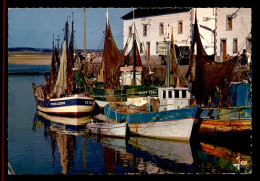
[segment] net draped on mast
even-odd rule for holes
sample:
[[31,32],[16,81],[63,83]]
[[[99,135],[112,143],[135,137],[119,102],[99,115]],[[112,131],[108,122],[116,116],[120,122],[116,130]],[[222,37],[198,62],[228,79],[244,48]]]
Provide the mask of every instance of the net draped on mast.
[[[190,63],[188,71],[185,78],[189,78],[192,83],[192,94],[196,96],[196,100],[197,104],[208,104],[209,97],[212,100],[214,100],[216,96],[216,92],[220,90],[221,94],[220,101],[224,102],[228,99],[227,96],[228,89],[233,77],[234,71],[238,61],[238,55],[224,62],[218,62],[214,61],[213,55],[208,56],[203,47],[200,37],[199,28],[198,30],[197,18],[195,14],[195,22],[193,32],[193,37],[192,41],[191,50],[192,54],[190,58]],[[194,55],[194,49],[195,43],[197,46],[197,56]]]

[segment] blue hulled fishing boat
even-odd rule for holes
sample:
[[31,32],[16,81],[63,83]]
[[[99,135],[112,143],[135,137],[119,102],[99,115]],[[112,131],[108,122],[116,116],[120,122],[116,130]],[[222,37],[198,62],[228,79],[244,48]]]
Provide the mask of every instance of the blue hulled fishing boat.
[[[167,46],[167,78],[166,76],[167,84],[165,87],[158,88],[158,99],[149,97],[149,95],[147,99],[147,103],[140,107],[134,106],[128,106],[120,104],[113,103],[109,104],[104,107],[104,113],[108,118],[116,120],[119,122],[127,122],[131,133],[149,137],[153,137],[167,139],[184,140],[189,142],[193,126],[193,125],[197,110],[197,106],[191,107],[190,102],[190,93],[189,88],[180,85],[180,73],[178,61],[177,62],[175,47],[172,33],[171,41],[168,41],[168,36],[165,43]],[[168,33],[168,27],[167,29],[167,35]]]

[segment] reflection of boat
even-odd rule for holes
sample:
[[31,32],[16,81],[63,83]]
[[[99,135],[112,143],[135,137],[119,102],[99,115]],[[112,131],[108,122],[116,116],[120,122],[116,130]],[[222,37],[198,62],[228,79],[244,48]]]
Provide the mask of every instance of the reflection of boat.
[[50,121],[64,124],[69,125],[76,125],[74,126],[80,125],[84,125],[89,122],[91,121],[91,115],[79,117],[74,118],[61,116],[57,116],[46,114],[40,111],[37,111],[38,115],[41,116],[46,119]]
[[[52,151],[53,159],[52,165],[55,166],[57,163],[57,167],[54,173],[70,174],[75,169],[74,166],[76,151],[75,149],[79,143],[77,143],[77,136],[86,134],[85,127],[86,123],[90,121],[90,116],[86,116],[74,118],[64,117],[52,116],[39,111],[35,115],[35,119],[33,129],[36,129],[44,126],[44,137],[49,137],[50,145]],[[53,156],[58,154],[58,161],[56,161],[55,156]],[[83,155],[85,154],[83,151]]]
[[[229,172],[236,173],[251,173],[252,169],[252,160],[251,156],[237,152],[232,151],[226,147],[208,144],[209,143],[200,142],[200,144],[202,149],[203,150],[198,152],[198,156],[200,160],[201,163],[205,165],[205,166],[200,168],[207,168],[207,172],[210,168],[211,167],[215,167],[210,169],[214,170],[218,170],[218,167],[221,167],[223,170],[223,166],[225,166],[225,170],[228,174]],[[204,169],[200,171],[204,172]]]
[[37,111],[36,118],[36,120],[42,121],[46,126],[50,127],[50,129],[65,133],[67,134],[71,134],[78,135],[81,130],[85,130],[85,125],[89,122],[91,121],[91,116],[86,116],[74,118],[66,117],[53,116],[53,115],[46,114],[40,111]]
[[116,151],[121,152],[126,152],[126,139],[124,139],[113,137],[105,137],[101,136],[101,137],[97,135],[93,134],[92,135],[88,135],[88,138],[92,139],[101,144],[102,144],[102,147],[107,147]]
[[89,123],[88,122],[87,127],[88,129],[91,133],[103,136],[120,137],[126,137],[127,125],[127,123],[115,123],[99,122],[95,122],[93,121]]
[[128,141],[128,143],[133,145],[137,148],[148,153],[152,155],[155,155],[161,158],[170,160],[175,162],[176,163],[180,163],[191,164],[193,163],[193,159],[192,154],[190,143],[180,141],[164,140],[151,138],[143,137],[131,137]]
[[[73,34],[74,32],[72,23],[72,31],[69,49],[67,45],[68,43],[68,23],[66,21],[65,32],[66,37],[63,45],[62,54],[60,61],[58,59],[58,54],[54,55],[54,47],[53,52],[51,66],[51,74],[49,78],[47,78],[44,85],[37,86],[33,83],[32,87],[36,102],[36,108],[41,111],[46,113],[57,114],[78,116],[80,114],[84,114],[93,111],[95,103],[94,99],[83,94],[78,94],[77,92],[75,83],[76,79],[72,69],[73,59]],[[56,71],[56,62],[58,62],[58,74]]]
[[193,160],[190,143],[178,141],[157,139],[144,137],[131,137],[128,141],[127,147],[127,151],[135,156],[135,157],[140,158],[140,162],[138,168],[145,164],[150,163],[154,167],[153,171],[158,171],[155,173],[192,173],[196,170],[192,168]]

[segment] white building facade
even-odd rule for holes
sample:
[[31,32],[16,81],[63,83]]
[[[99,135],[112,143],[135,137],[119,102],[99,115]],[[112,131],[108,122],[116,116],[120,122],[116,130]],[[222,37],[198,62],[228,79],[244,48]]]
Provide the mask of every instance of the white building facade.
[[[169,8],[165,9],[138,9],[134,10],[134,14],[131,12],[122,17],[123,21],[123,44],[125,45],[129,37],[133,31],[133,21],[136,28],[135,32],[137,32],[138,47],[142,58],[142,63],[144,64],[148,61],[153,61],[157,64],[160,64],[161,60],[160,51],[160,44],[168,38],[171,39],[171,34],[173,31],[174,41],[177,46],[178,46],[180,51],[184,50],[184,47],[190,47],[191,41],[192,28],[195,18],[195,11],[197,11],[197,17],[202,43],[208,55],[216,54],[216,61],[224,61],[223,57],[236,55],[244,49],[251,52],[251,29],[252,25],[251,20],[251,8]],[[129,46],[126,52],[131,51],[131,46]],[[167,28],[169,34],[167,36]]]

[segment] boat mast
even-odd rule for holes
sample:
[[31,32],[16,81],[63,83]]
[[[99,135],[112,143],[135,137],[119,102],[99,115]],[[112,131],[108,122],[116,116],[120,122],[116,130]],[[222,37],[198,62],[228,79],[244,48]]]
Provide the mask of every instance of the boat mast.
[[59,39],[59,35],[58,34],[58,39],[54,39],[58,42],[57,49],[58,47],[57,51],[59,55],[59,41],[62,39]]
[[[67,16],[67,20],[65,24],[65,31],[64,40],[66,43],[66,52],[67,58],[68,60],[68,46],[69,48],[68,43],[68,18]],[[68,62],[69,61],[67,61],[67,62]]]
[[84,52],[86,52],[86,8],[84,8]]
[[134,16],[134,8],[133,11],[133,26],[132,24],[133,28],[133,85],[136,85],[136,77],[135,79],[136,75],[136,69],[135,71],[136,63],[136,54],[135,39],[135,31]]
[[216,20],[217,16],[217,8],[215,8],[215,24],[214,37],[214,49],[215,61],[217,57],[216,52],[216,30],[217,24],[216,26],[217,22],[217,18]]
[[53,40],[52,45],[53,53],[54,55],[54,33],[53,35]]
[[170,62],[169,57],[169,42],[170,44],[169,37],[169,33],[168,29],[169,27],[169,23],[167,27],[166,37],[167,51],[167,87],[170,87],[170,81],[169,66],[170,63],[169,60]]
[[73,11],[72,14],[72,24],[71,37],[70,41],[71,45],[70,50],[71,48],[71,60],[69,61],[72,61],[72,67],[74,67],[74,24],[73,15]]
[[106,18],[106,23],[108,26],[108,9],[107,7]]

